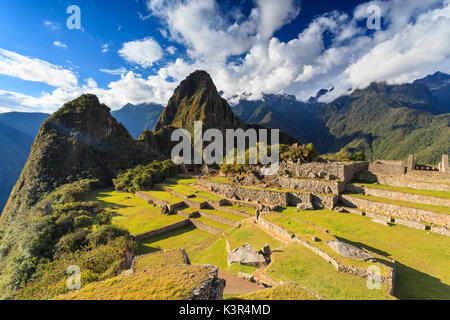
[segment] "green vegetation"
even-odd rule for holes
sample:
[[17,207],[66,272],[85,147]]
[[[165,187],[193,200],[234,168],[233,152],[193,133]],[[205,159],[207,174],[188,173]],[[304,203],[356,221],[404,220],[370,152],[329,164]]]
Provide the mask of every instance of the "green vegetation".
[[233,295],[229,295],[226,299],[253,300],[319,300],[319,298],[315,295],[306,290],[297,284],[292,282],[288,282],[290,283],[283,284],[273,288],[265,289],[258,291],[237,296]]
[[411,188],[403,187],[399,187],[377,184],[379,183],[368,183],[354,182],[355,185],[365,187],[384,190],[390,191],[407,193],[434,197],[446,199],[450,199],[450,192],[443,191],[427,190]]
[[190,249],[194,246],[211,237],[211,234],[196,228],[192,226],[187,226],[182,228],[172,231],[150,238],[143,240],[138,243],[137,254],[144,254],[164,249],[180,248],[184,248],[190,257]]
[[213,209],[202,209],[199,211],[205,212],[209,214],[214,215],[221,217],[237,222],[242,220],[245,219],[244,217],[234,214],[230,212],[217,210]]
[[387,285],[381,284],[381,290],[369,290],[366,284],[366,279],[350,274],[337,271],[333,266],[313,252],[297,243],[292,243],[279,252],[274,253],[272,257],[273,263],[264,271],[265,275],[277,281],[292,281],[311,290],[320,296],[326,299],[347,299],[354,300],[391,299],[387,293]]
[[118,226],[127,230],[133,235],[140,234],[151,230],[156,229],[175,223],[184,219],[183,217],[175,215],[161,215],[159,207],[148,204],[145,200],[136,197],[132,194],[118,192],[111,189],[102,189],[93,191],[89,194],[88,199],[92,199],[97,201],[105,208],[106,212],[111,214],[113,224]]
[[167,265],[186,264],[186,257],[184,253],[181,249],[173,249],[167,250],[159,251],[139,256],[135,258],[133,265],[133,269],[136,271],[142,271],[149,267]]
[[201,216],[197,217],[193,217],[192,219],[199,222],[210,226],[220,230],[223,231],[230,229],[232,227],[221,223],[211,219],[204,217]]
[[175,176],[178,172],[178,167],[173,164],[171,160],[166,160],[161,162],[155,161],[147,165],[139,165],[133,168],[120,173],[118,175],[113,181],[116,190],[133,193],[145,189],[149,189],[155,184],[164,181],[168,177]]
[[[374,223],[366,217],[344,213],[337,213],[327,209],[308,212],[304,211],[298,213],[303,220],[312,222],[328,229],[331,233],[348,241],[395,260],[397,273],[395,287],[395,296],[401,299],[450,299],[450,238],[448,237],[398,225],[388,228]],[[305,284],[299,283],[309,288],[313,289]],[[294,211],[294,207],[289,209]]]
[[255,250],[259,250],[264,244],[268,243],[273,250],[281,246],[280,242],[250,223],[244,223],[244,225],[240,227],[228,232],[222,237],[206,247],[199,252],[195,252],[190,255],[191,261],[195,263],[209,263],[219,267],[222,270],[231,274],[237,274],[238,272],[253,273],[257,269],[249,266],[244,266],[237,264],[233,264],[228,267],[227,260],[226,240],[228,240],[232,249],[239,247],[246,243],[251,244]]
[[183,300],[193,298],[192,291],[203,283],[208,280],[210,274],[205,267],[193,265],[186,265],[182,266],[166,266],[154,267],[129,275],[121,275],[101,282],[88,284],[78,292],[73,292],[58,298],[61,300],[160,300]]
[[365,161],[365,156],[363,152],[352,150],[348,148],[342,148],[339,152],[332,154],[327,154],[323,156],[323,158],[332,160],[337,161]]
[[397,205],[405,207],[413,208],[417,209],[426,210],[442,214],[450,214],[450,207],[432,205],[413,202],[404,201],[400,200],[396,200],[385,198],[368,195],[345,193],[350,196],[367,200],[384,203],[389,204]]

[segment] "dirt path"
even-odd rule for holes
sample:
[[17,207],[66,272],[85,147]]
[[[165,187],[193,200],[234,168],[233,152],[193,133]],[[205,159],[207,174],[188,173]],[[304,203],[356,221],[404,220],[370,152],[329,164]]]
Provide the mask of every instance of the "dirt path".
[[264,288],[255,283],[239,278],[236,276],[223,272],[219,270],[219,275],[218,273],[219,278],[226,279],[226,285],[224,291],[225,294],[241,294],[258,291]]

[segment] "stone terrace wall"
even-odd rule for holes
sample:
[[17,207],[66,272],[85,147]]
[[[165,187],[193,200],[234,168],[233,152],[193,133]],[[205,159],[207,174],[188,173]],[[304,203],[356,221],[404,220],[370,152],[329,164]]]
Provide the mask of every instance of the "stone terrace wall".
[[371,188],[366,186],[359,186],[352,184],[347,184],[345,188],[347,191],[380,197],[389,199],[407,201],[419,203],[450,207],[450,199],[440,198],[429,196],[415,194],[402,192],[397,192],[375,188]]
[[401,175],[406,173],[406,169],[402,164],[396,163],[388,163],[381,161],[375,161],[377,162],[370,163],[368,167],[368,171],[373,174],[378,175],[378,174],[385,175]]
[[[450,184],[441,183],[437,181],[433,183],[429,183],[415,180],[414,178],[415,176],[411,174],[396,176],[383,176],[381,175],[377,176],[377,181],[381,184],[399,187],[405,187],[419,189],[427,190],[446,191],[450,191]],[[426,178],[421,180],[426,181]]]
[[294,189],[305,190],[313,192],[324,193],[328,193],[338,195],[342,193],[345,187],[345,183],[340,181],[326,180],[320,180],[309,178],[296,178],[281,176],[277,180],[281,187],[285,188]]
[[192,292],[193,296],[192,300],[223,300],[223,294],[226,282],[224,279],[218,278],[218,268],[214,266],[210,265],[204,265],[210,275],[208,280],[203,283],[197,288]]
[[424,223],[430,223],[442,226],[450,227],[450,215],[435,213],[435,212],[414,208],[404,207],[397,205],[378,202],[368,200],[350,196],[351,195],[341,195],[341,199],[345,206],[356,207],[368,211],[402,219]]
[[203,223],[195,219],[190,219],[190,223],[191,223],[196,227],[201,230],[211,234],[217,234],[221,232],[222,232],[222,230],[211,226]]
[[301,177],[317,178],[331,180],[335,180],[348,181],[352,179],[355,173],[362,171],[367,169],[368,165],[366,162],[332,162],[326,163],[314,162],[309,163],[281,163],[279,172],[283,172],[286,171],[293,175]]
[[135,196],[144,200],[148,201],[149,203],[152,202],[161,208],[167,205],[168,209],[171,214],[175,214],[176,213],[176,209],[185,205],[185,204],[186,203],[182,202],[171,204],[165,201],[156,198],[147,193],[141,192],[137,192],[136,191]]
[[178,229],[184,227],[188,225],[191,225],[191,221],[188,219],[186,219],[170,225],[157,229],[152,230],[148,232],[136,235],[133,237],[137,240],[140,240],[152,237]]

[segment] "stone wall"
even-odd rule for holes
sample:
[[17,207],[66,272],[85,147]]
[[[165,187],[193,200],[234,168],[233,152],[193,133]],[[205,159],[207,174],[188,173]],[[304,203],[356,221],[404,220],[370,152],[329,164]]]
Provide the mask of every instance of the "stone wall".
[[351,192],[357,193],[375,196],[389,199],[406,201],[433,205],[450,207],[450,199],[440,198],[429,196],[415,194],[402,192],[397,192],[393,191],[367,187],[368,186],[360,186],[352,184],[347,184],[344,189]]
[[[377,180],[380,184],[393,186],[400,187],[406,187],[410,188],[427,190],[446,191],[450,191],[450,184],[441,183],[437,180],[432,183],[424,182],[428,179],[420,179],[423,181],[414,180],[415,174],[406,174],[408,175],[394,176],[377,176]],[[415,177],[420,178],[421,177]]]
[[196,227],[199,229],[208,233],[215,234],[222,232],[222,230],[209,225],[203,223],[195,219],[190,219],[190,223],[191,223]]
[[239,222],[231,220],[218,215],[210,214],[206,212],[200,210],[199,212],[201,216],[202,216],[209,219],[214,220],[221,223],[226,225],[233,226]]
[[336,196],[320,194],[315,194],[308,192],[281,191],[261,189],[255,189],[224,183],[219,183],[203,179],[198,181],[198,185],[210,192],[216,193],[233,201],[241,201],[265,204],[269,206],[280,205],[295,205],[301,202],[312,202],[315,207],[323,207],[334,208],[340,198]]
[[450,226],[450,215],[440,214],[435,212],[419,209],[399,206],[399,205],[376,202],[347,195],[341,195],[341,200],[347,207],[356,207],[368,211],[388,216],[423,223],[430,223],[441,226]]
[[296,178],[281,176],[276,180],[280,186],[284,188],[304,190],[314,192],[339,195],[344,191],[345,183],[340,181],[332,180],[320,180],[309,178]]
[[193,290],[193,296],[192,300],[223,300],[223,294],[226,283],[227,282],[223,279],[218,278],[218,268],[214,266],[210,265],[203,265],[206,267],[209,274],[209,279],[203,283],[197,288]]
[[430,231],[434,233],[441,234],[441,235],[450,236],[450,229],[448,228],[437,226],[433,226]]
[[391,163],[383,161],[376,161],[374,162],[369,164],[368,169],[369,172],[376,175],[401,175],[406,173],[406,169],[402,164],[394,162]]
[[186,219],[170,225],[160,228],[152,230],[148,232],[136,235],[133,237],[137,240],[140,240],[152,237],[178,229],[186,226],[191,224],[191,221],[188,219]]
[[283,162],[280,166],[280,174],[286,171],[292,175],[300,177],[318,178],[322,179],[333,180],[349,181],[353,178],[354,174],[360,171],[366,170],[369,165],[365,162],[334,162],[322,163],[318,162],[304,163],[287,163]]
[[153,203],[159,207],[163,208],[161,207],[167,206],[169,210],[169,213],[174,214],[176,213],[177,208],[179,208],[185,205],[185,203],[184,202],[174,203],[169,203],[165,201],[156,198],[147,193],[141,192],[136,192],[135,195],[137,197],[147,201],[150,203]]

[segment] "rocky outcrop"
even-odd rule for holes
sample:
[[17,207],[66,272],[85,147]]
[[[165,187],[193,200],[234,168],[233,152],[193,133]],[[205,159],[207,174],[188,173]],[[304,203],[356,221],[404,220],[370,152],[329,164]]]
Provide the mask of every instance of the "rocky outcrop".
[[246,243],[240,247],[232,250],[228,252],[227,261],[229,266],[233,263],[237,263],[248,266],[261,267],[266,265],[270,262],[270,258],[271,252],[270,247],[266,244],[258,253],[250,244]]
[[367,252],[357,247],[350,244],[346,243],[336,240],[331,240],[333,241],[327,241],[326,244],[332,249],[336,252],[343,256],[354,259],[361,260],[365,261],[374,259],[374,256],[373,256]]

